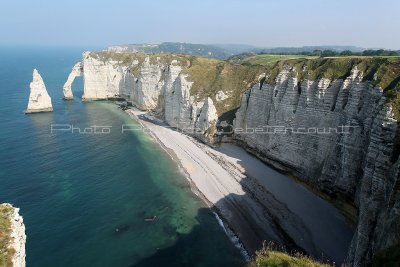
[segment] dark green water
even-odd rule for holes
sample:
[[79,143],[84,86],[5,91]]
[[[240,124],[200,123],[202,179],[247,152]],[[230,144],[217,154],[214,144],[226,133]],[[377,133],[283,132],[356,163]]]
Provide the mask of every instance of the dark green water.
[[[244,266],[242,257],[218,224],[214,216],[191,191],[186,180],[169,156],[152,140],[142,132],[121,133],[121,124],[133,124],[132,120],[112,103],[102,102],[82,103],[79,98],[82,94],[82,81],[75,82],[75,101],[62,101],[62,87],[72,66],[80,59],[81,49],[25,48],[16,49],[2,48],[0,54],[0,129],[0,202],[9,202],[20,208],[25,221],[27,238],[27,266]],[[24,115],[29,93],[29,84],[34,66],[41,73],[53,102],[54,113]],[[98,125],[112,126],[110,134],[82,134],[66,132],[50,133],[51,124],[68,124],[82,128]],[[148,222],[143,218],[158,216],[154,222]]]

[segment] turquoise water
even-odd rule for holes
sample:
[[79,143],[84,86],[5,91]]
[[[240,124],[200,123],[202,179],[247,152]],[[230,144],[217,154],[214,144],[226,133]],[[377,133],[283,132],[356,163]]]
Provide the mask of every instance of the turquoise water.
[[[0,202],[9,202],[20,208],[20,212],[24,219],[27,237],[27,266],[243,266],[244,262],[240,254],[223,231],[214,216],[192,192],[186,180],[169,156],[152,140],[142,132],[121,133],[120,128],[123,123],[133,124],[129,117],[112,103],[102,102],[83,103],[78,99],[82,94],[82,80],[75,81],[75,101],[62,101],[62,86],[72,66],[80,59],[82,50],[77,48],[26,48],[2,48],[0,54],[0,128]],[[51,95],[54,109],[53,113],[24,115],[33,68],[38,68]],[[66,132],[51,133],[50,124],[69,124],[82,128],[98,125],[112,126],[110,134],[82,134]],[[156,220],[147,222],[143,219],[154,216]]]

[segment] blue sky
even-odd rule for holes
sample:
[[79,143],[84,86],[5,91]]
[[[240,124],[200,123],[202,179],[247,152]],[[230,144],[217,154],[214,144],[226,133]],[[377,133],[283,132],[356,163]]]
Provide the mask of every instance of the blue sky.
[[382,47],[400,50],[400,22],[398,18],[400,7],[400,0],[235,0],[148,0],[144,1],[124,0],[107,1],[95,0],[0,0],[0,44],[51,45],[92,45],[105,46],[113,44],[174,41],[198,43],[240,43],[267,47],[282,46],[325,45],[355,45],[363,47]]

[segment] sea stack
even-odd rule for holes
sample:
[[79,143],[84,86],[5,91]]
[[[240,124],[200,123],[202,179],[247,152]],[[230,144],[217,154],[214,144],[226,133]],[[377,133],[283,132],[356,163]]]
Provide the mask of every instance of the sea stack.
[[82,74],[83,67],[81,62],[77,62],[72,69],[71,73],[69,74],[68,78],[63,87],[63,91],[64,97],[62,97],[66,100],[70,100],[73,99],[72,84],[74,82],[75,78],[81,76]]
[[26,113],[47,112],[53,111],[53,109],[50,96],[48,94],[45,85],[41,76],[35,68],[33,71],[33,78],[31,83],[30,84],[30,93],[29,100],[27,108]]
[[0,230],[0,234],[7,245],[7,249],[0,251],[0,256],[7,261],[5,263],[8,267],[10,263],[14,267],[26,267],[25,258],[26,257],[25,248],[26,240],[25,227],[22,216],[19,213],[19,208],[15,208],[10,203],[4,203],[0,205],[0,221],[5,227]]

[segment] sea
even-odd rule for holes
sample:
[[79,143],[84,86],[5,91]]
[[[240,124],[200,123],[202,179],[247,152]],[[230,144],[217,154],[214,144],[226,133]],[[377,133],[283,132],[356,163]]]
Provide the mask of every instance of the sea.
[[[230,239],[210,209],[193,193],[183,172],[165,151],[123,111],[112,101],[82,102],[83,86],[82,78],[77,78],[73,86],[74,100],[66,101],[62,99],[62,88],[73,65],[81,59],[82,52],[92,48],[84,47],[0,47],[0,203],[7,202],[19,208],[25,224],[27,237],[26,250],[27,267],[65,266],[245,266],[245,260],[241,252]],[[25,115],[29,94],[29,85],[34,67],[41,74],[53,103],[54,112]],[[137,129],[128,132],[122,129]]]

